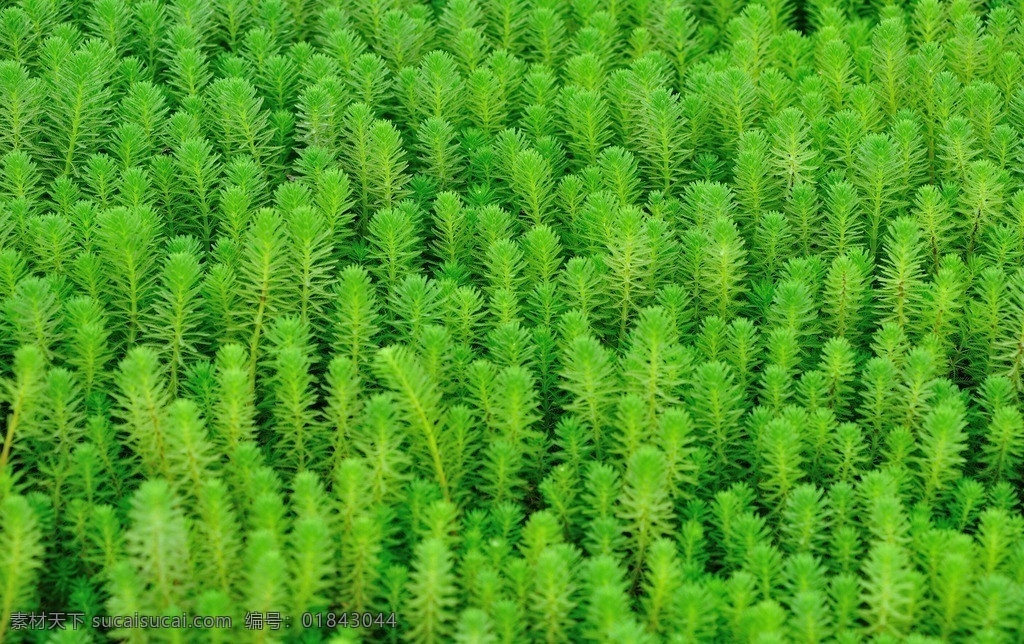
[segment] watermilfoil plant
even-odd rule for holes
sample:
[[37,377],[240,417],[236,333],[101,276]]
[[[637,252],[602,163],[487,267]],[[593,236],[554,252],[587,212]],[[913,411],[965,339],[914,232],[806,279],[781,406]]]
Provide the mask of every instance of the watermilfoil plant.
[[[496,0],[10,0],[0,11],[0,642],[863,642],[1024,642],[1024,88],[1024,15],[1018,3],[959,0],[874,1]],[[179,629],[141,629],[114,617],[183,615],[230,618]],[[79,628],[32,627],[41,613],[80,614]]]

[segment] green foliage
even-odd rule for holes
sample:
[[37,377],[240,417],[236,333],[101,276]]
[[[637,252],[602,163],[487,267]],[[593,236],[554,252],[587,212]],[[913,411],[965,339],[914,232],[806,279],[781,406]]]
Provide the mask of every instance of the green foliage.
[[0,614],[5,620],[0,627],[0,637],[10,632],[12,613],[37,608],[40,598],[36,596],[37,591],[36,578],[42,563],[45,550],[39,518],[31,504],[24,496],[6,493],[3,502],[2,511],[4,529],[0,536],[0,543],[4,544],[0,559],[1,579],[4,599],[1,605]]
[[[407,0],[16,0],[0,6],[0,641],[421,642],[1021,641],[1024,593],[1024,172],[1020,2],[637,1]],[[181,629],[94,628],[93,616],[230,616],[231,626]],[[60,632],[20,628],[27,614],[83,611],[83,628]],[[252,628],[256,614],[280,614],[287,627]]]

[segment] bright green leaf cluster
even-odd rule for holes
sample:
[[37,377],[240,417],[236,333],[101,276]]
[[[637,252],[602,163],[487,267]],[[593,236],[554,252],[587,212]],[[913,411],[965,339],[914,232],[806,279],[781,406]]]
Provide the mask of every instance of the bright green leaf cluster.
[[[0,642],[478,642],[1022,642],[1024,619],[1024,9],[1020,2],[789,0],[118,0],[12,0],[0,3]],[[234,626],[183,631],[92,628],[92,618],[138,614],[230,616]],[[23,630],[19,614],[81,611],[87,626],[74,633]],[[282,630],[250,628],[252,612],[281,614]]]

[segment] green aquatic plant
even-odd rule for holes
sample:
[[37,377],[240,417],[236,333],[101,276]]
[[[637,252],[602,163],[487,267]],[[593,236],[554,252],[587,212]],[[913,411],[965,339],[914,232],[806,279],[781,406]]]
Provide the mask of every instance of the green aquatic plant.
[[[606,0],[13,0],[0,4],[0,642],[746,642],[1019,642],[1024,625],[1024,408],[1024,92],[1019,87],[1024,17],[1020,3],[919,0],[913,2]],[[227,617],[178,629],[139,629],[114,617]],[[78,629],[35,629],[32,615],[82,614]]]

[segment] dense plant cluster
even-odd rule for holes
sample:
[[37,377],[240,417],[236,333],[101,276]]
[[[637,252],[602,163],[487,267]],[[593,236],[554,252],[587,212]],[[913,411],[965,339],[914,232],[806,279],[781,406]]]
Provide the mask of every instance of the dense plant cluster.
[[[1024,517],[1021,512],[1024,367],[1024,5],[996,0],[918,0],[906,6],[859,1],[486,0],[18,0],[0,9],[0,641],[124,641],[695,642],[1024,642]],[[233,630],[13,630],[14,614],[46,611],[107,615],[232,615]],[[303,614],[395,612],[396,628],[301,628]],[[281,613],[291,628],[246,629],[246,612]]]

